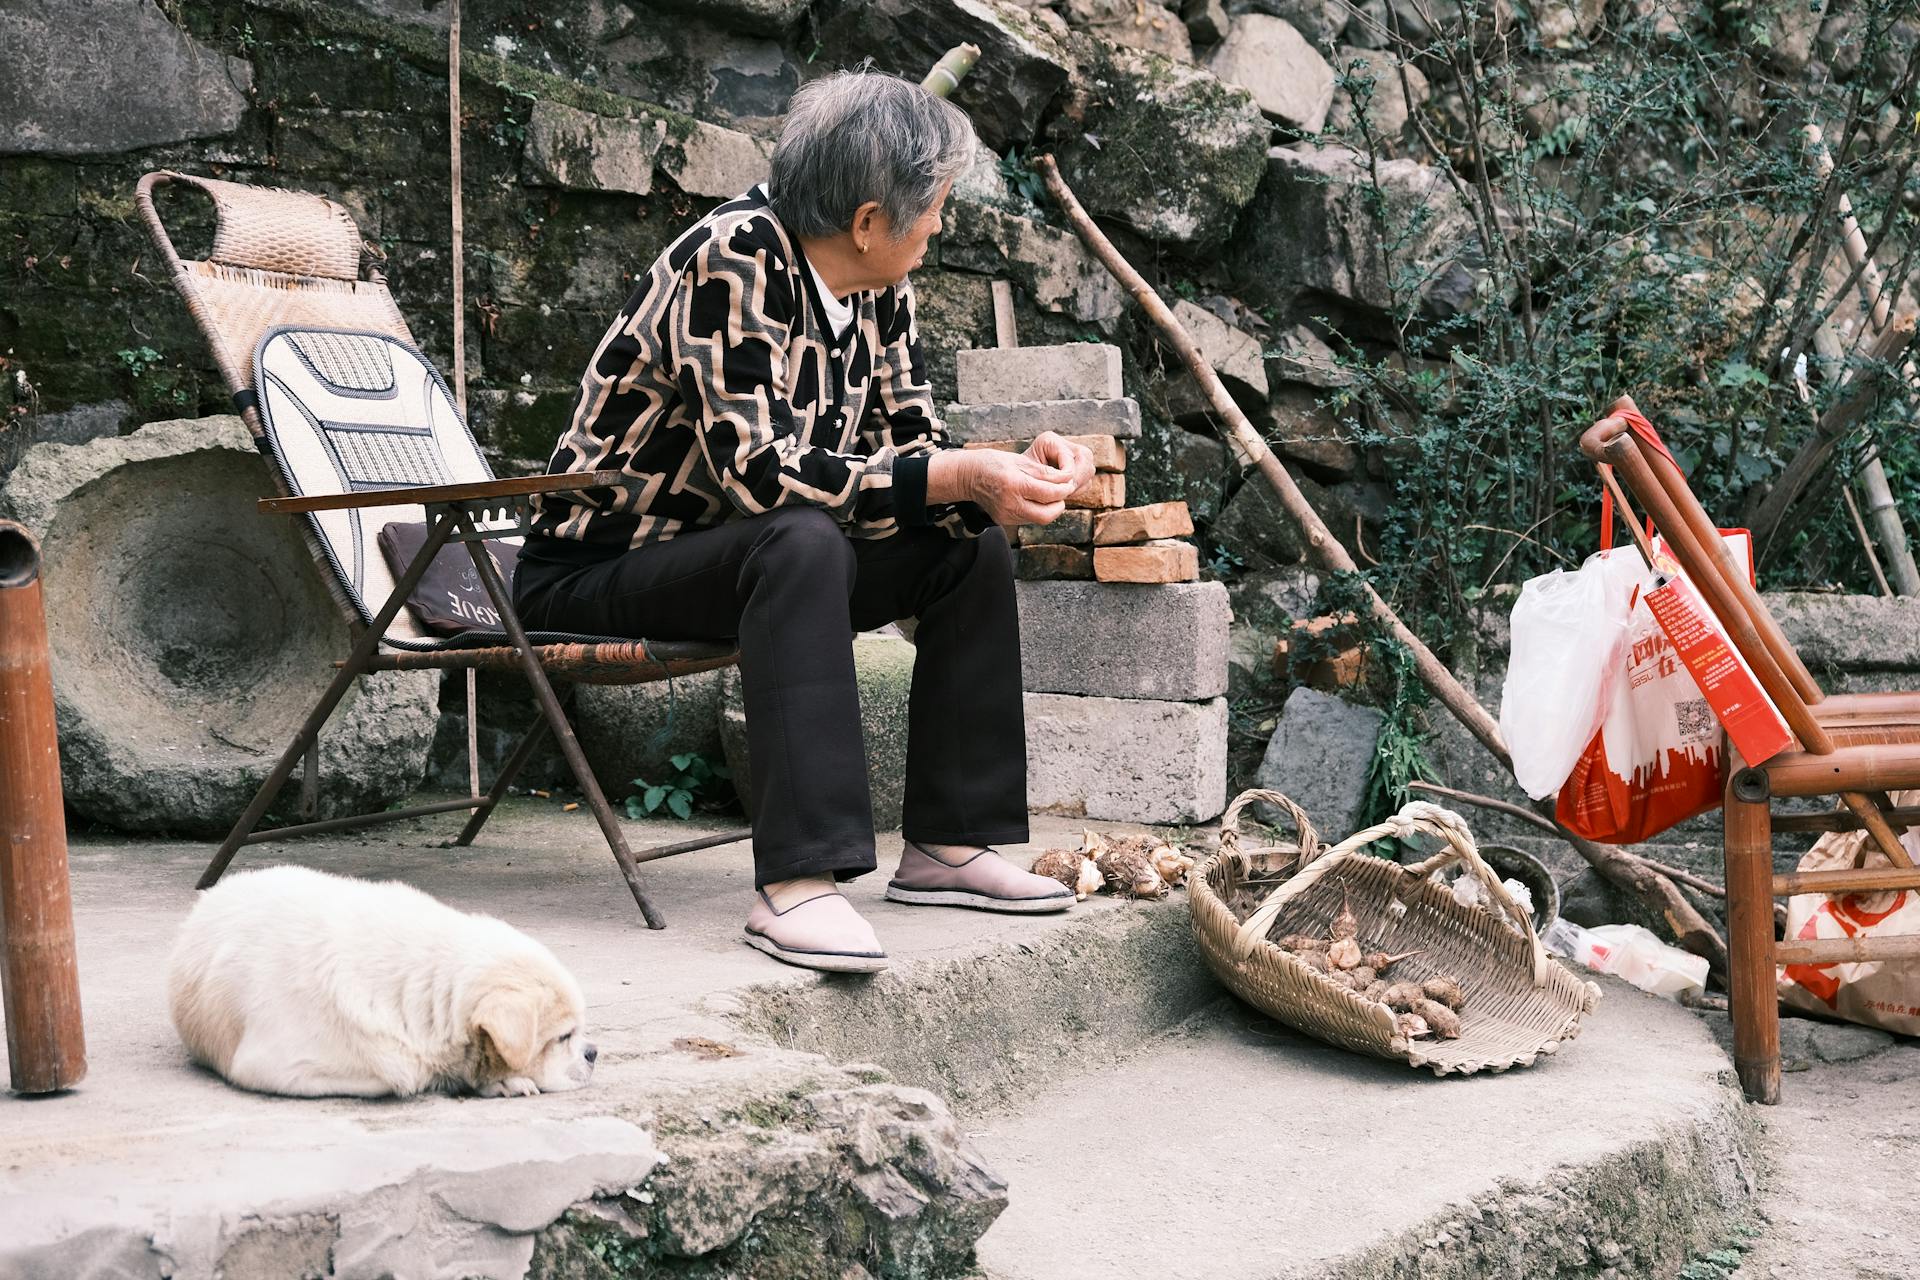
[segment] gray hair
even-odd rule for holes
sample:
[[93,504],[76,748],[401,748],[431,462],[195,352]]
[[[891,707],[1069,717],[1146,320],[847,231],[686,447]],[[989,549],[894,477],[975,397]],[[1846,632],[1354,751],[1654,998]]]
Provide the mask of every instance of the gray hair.
[[864,68],[837,72],[806,83],[793,96],[771,163],[770,200],[776,215],[791,234],[820,238],[848,231],[861,204],[875,200],[901,236],[931,208],[942,186],[969,167],[975,139],[970,121],[960,109],[913,82]]

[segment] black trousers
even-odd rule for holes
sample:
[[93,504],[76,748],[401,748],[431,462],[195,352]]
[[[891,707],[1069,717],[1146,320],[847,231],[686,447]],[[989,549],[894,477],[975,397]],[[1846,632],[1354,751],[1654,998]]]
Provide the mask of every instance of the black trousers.
[[998,528],[975,538],[956,538],[939,529],[904,528],[884,540],[853,539],[819,508],[791,507],[642,547],[582,569],[523,557],[513,585],[516,605],[527,627],[660,640],[738,638],[748,733],[757,885],[826,872],[845,880],[875,868],[875,844],[851,636],[908,616],[917,619],[903,816],[904,835],[922,842],[970,844],[1018,843],[1027,839],[1026,768],[1018,625],[1009,546]]

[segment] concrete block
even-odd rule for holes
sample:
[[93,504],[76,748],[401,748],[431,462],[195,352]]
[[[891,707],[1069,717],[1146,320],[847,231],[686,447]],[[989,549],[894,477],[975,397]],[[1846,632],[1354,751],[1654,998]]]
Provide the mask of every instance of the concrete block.
[[1029,805],[1034,809],[1102,820],[1156,823],[1195,823],[1209,821],[1225,809],[1226,800],[1227,710],[1224,697],[1198,703],[1030,693],[1026,697]]
[[1094,553],[1095,578],[1105,582],[1164,584],[1192,581],[1198,577],[1198,552],[1194,544],[1171,540],[1160,540],[1139,545],[1100,547]]
[[1023,684],[1027,691],[1161,699],[1202,700],[1226,693],[1230,611],[1226,588],[1220,583],[1189,583],[1158,587],[1084,582],[1021,583],[1017,588],[1022,637]]
[[1021,546],[1016,552],[1016,578],[1022,581],[1082,580],[1094,578],[1094,567],[1091,553],[1081,547],[1059,544]]
[[1158,539],[1190,537],[1194,529],[1189,508],[1185,502],[1163,502],[1144,506],[1103,513],[1095,518],[1094,543],[1098,546],[1118,546]]
[[1057,520],[1045,525],[1022,525],[1015,530],[1016,544],[1023,547],[1061,544],[1079,546],[1091,544],[1094,513],[1086,510],[1065,511]]
[[1068,343],[1050,346],[966,349],[956,353],[958,399],[963,403],[979,405],[1082,398],[1113,400],[1123,396],[1120,349],[1106,343]]
[[1101,510],[1125,507],[1125,477],[1124,473],[1106,472],[1096,474],[1086,486],[1069,497],[1066,501],[1067,508]]
[[1128,398],[1109,399],[1062,399],[993,404],[949,404],[944,421],[950,438],[958,442],[997,441],[1024,443],[1049,430],[1072,436],[1100,434],[1126,439],[1138,437],[1142,428],[1137,402]]

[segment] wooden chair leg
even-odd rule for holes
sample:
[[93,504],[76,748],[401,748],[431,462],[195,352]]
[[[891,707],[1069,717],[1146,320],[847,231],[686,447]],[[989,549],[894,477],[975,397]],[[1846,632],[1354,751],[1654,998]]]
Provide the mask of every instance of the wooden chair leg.
[[[546,716],[542,713],[537,715],[508,757],[489,792],[450,847],[461,847],[470,845],[510,786],[529,760],[534,750],[544,741],[549,728]],[[572,699],[573,690],[570,686],[558,699],[563,715]]]
[[1764,794],[1756,800],[1741,800],[1733,782],[1740,774],[1737,757],[1731,763],[1724,810],[1725,868],[1727,891],[1731,1002],[1736,1070],[1747,1099],[1768,1105],[1778,1103],[1781,1087],[1780,1039],[1772,890],[1773,863],[1769,801]]
[[543,714],[598,823],[627,884],[649,928],[662,930],[666,922],[644,890],[634,857],[608,801],[594,777],[561,706],[512,605],[510,594],[489,552],[482,543],[473,540],[466,545],[481,580],[501,617],[501,622],[519,658],[523,672],[534,691]]

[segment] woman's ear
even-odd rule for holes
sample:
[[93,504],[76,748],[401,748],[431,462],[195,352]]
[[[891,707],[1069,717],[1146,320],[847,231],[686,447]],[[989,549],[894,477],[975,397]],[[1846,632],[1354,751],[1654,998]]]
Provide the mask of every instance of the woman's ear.
[[873,241],[881,232],[881,210],[878,201],[867,201],[857,208],[850,231],[856,248],[862,255],[869,250]]
[[531,990],[506,987],[487,993],[475,1007],[472,1022],[473,1030],[490,1042],[495,1053],[511,1072],[522,1073],[532,1064],[541,1047],[539,1035],[539,1001]]

